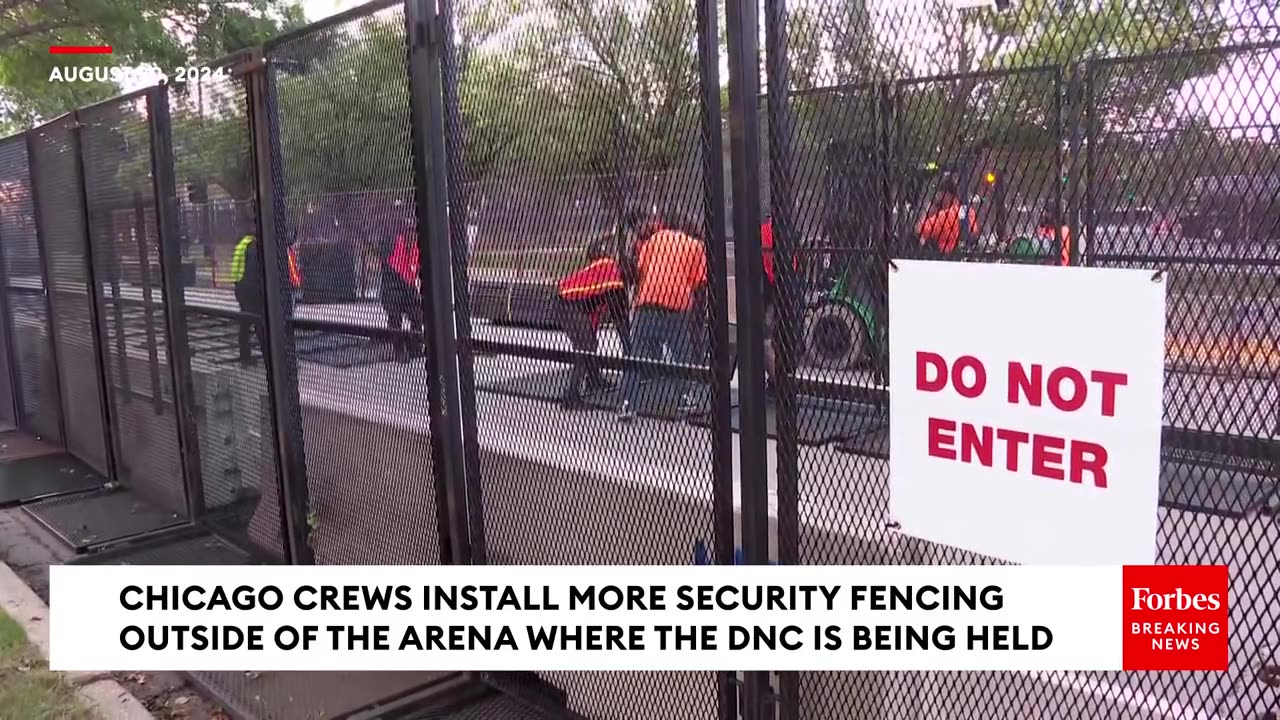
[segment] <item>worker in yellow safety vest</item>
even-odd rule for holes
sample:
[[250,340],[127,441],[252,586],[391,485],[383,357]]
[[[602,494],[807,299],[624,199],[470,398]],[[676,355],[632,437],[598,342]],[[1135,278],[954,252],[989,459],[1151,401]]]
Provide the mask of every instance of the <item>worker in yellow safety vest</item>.
[[[256,335],[260,352],[266,354],[263,324],[263,318],[265,314],[265,295],[262,283],[263,276],[261,252],[257,247],[256,238],[253,234],[247,234],[237,244],[233,252],[230,272],[236,299],[242,316],[239,321],[238,340],[239,358],[242,364],[252,364],[253,358],[250,343],[250,333]],[[287,317],[292,314],[293,291],[301,287],[302,281],[294,247],[290,246],[287,253],[288,270],[291,289],[283,294]]]
[[233,254],[231,266],[231,279],[234,284],[234,291],[240,313],[238,337],[239,359],[242,364],[249,365],[253,360],[249,337],[251,332],[256,335],[260,351],[265,355],[265,342],[262,324],[265,306],[262,283],[261,254],[256,244],[256,238],[251,233],[243,237],[236,246]]

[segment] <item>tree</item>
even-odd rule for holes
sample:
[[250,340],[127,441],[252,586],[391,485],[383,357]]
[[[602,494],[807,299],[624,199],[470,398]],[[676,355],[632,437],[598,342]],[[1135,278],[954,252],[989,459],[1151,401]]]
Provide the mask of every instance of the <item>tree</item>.
[[[152,64],[165,71],[218,58],[225,53],[261,42],[284,28],[298,26],[305,20],[297,0],[234,0],[226,2],[207,0],[8,0],[0,13],[0,130],[16,131],[69,110],[117,94],[120,89],[112,82],[49,82],[54,67],[83,66],[116,67]],[[48,47],[54,44],[112,46],[113,54],[68,57],[49,54]]]

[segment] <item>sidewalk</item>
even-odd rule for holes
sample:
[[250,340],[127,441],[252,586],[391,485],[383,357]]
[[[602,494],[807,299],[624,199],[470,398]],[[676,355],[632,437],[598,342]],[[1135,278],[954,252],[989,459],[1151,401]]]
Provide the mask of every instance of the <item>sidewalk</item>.
[[[41,657],[48,658],[48,566],[70,560],[71,552],[40,528],[19,509],[0,510],[0,605],[26,633],[28,641]],[[78,687],[83,705],[92,711],[92,716],[104,720],[164,720],[181,718],[185,720],[229,720],[229,715],[199,694],[185,678],[173,673],[117,673],[97,674],[73,673],[66,676],[67,680]]]

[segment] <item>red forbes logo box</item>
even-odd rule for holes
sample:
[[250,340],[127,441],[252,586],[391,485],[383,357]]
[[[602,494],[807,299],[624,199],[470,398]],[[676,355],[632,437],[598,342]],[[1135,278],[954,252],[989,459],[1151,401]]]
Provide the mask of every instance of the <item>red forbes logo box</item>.
[[1125,566],[1123,570],[1124,599],[1123,614],[1124,628],[1123,669],[1127,671],[1152,670],[1207,671],[1224,671],[1228,669],[1228,568],[1224,566]]

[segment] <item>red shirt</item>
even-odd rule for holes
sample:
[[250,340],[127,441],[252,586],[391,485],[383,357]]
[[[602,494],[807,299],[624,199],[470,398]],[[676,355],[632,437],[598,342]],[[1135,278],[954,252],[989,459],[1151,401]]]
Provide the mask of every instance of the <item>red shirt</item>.
[[608,293],[623,291],[625,287],[619,265],[611,258],[606,257],[597,260],[563,278],[559,285],[559,296],[567,302],[597,303],[589,312],[593,328],[598,330],[606,305],[602,301]]
[[394,249],[388,261],[393,270],[410,286],[416,286],[419,279],[419,255],[417,243],[412,241],[404,233],[396,236]]
[[[776,276],[773,229],[772,224],[772,219],[764,222],[761,226],[761,241],[763,270],[768,283],[772,285],[776,285]],[[792,255],[793,269],[799,270],[798,256]]]
[[587,301],[597,299],[609,292],[623,289],[623,279],[617,264],[613,259],[605,257],[597,260],[563,278],[559,285],[559,294],[565,301]]

